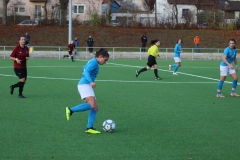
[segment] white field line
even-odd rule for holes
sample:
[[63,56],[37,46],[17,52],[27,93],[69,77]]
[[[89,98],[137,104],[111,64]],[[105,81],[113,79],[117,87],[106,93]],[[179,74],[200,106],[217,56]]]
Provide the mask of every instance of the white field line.
[[[191,84],[198,83],[217,83],[215,82],[173,82],[155,81],[134,81],[116,80],[97,80],[95,81],[104,82],[120,82],[139,83],[173,83],[171,84],[178,83],[187,83],[185,84],[193,83]],[[78,80],[80,79],[63,78],[58,78],[44,77],[40,77],[28,76],[28,78],[44,79],[59,80]],[[219,81],[219,79],[216,79],[208,77],[200,76],[186,73],[180,72],[177,73],[185,75],[195,77],[206,79],[207,79],[215,81]],[[120,67],[127,67],[138,68],[142,68],[142,66],[135,66],[122,64],[112,63],[106,63],[109,64],[114,65]],[[29,66],[32,67],[82,67],[80,66]],[[13,77],[14,76],[15,78],[15,75],[10,75],[0,74],[0,76],[11,77],[9,76]],[[158,70],[168,72],[173,72],[171,71],[162,69],[158,69]],[[0,67],[1,68],[10,68],[13,66],[7,66],[5,67]],[[233,82],[225,81],[225,83],[231,83]],[[204,68],[211,68],[209,67],[201,67]],[[201,68],[200,66],[199,68]]]

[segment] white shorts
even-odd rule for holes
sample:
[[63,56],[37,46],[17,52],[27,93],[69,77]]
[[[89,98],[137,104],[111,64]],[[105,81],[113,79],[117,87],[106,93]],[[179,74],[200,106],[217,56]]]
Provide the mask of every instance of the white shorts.
[[235,69],[230,69],[229,66],[220,66],[220,76],[227,76],[229,73],[230,75],[236,73]]
[[82,100],[83,98],[83,100],[87,97],[93,96],[94,98],[95,96],[94,91],[91,85],[89,84],[85,84],[81,85],[78,85],[78,90],[81,97]]
[[181,58],[179,57],[174,57],[175,62],[178,63],[176,62],[181,62]]

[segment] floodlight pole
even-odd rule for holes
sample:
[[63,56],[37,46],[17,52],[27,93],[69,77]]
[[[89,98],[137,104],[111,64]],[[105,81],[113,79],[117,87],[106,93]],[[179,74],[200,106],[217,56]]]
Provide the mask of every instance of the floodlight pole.
[[69,45],[72,40],[72,0],[69,0],[69,30],[68,39],[68,43]]

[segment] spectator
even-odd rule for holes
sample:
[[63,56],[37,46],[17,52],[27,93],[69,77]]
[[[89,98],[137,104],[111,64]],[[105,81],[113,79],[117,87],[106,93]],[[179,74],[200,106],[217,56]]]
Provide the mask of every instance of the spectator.
[[19,45],[16,46],[13,50],[10,56],[10,60],[14,61],[13,62],[13,65],[14,71],[16,75],[19,79],[19,82],[10,86],[10,94],[12,94],[13,96],[14,90],[15,88],[19,88],[19,93],[18,98],[27,98],[22,94],[24,87],[25,83],[26,85],[27,75],[27,61],[29,58],[29,51],[28,47],[25,46],[25,36],[21,36],[19,39]]
[[195,49],[196,47],[196,53],[200,53],[200,38],[197,34],[194,39]]
[[92,35],[90,35],[87,41],[87,42],[89,49],[90,54],[93,54],[93,47],[92,49],[94,42],[94,41],[92,37],[90,36]]
[[24,35],[25,39],[25,47],[26,45],[29,49],[30,40],[30,37],[28,33],[26,31],[25,37]]
[[79,44],[77,38],[77,36],[74,41],[75,49],[75,56],[77,53],[77,48]]
[[144,33],[143,36],[141,38],[142,45],[141,52],[145,52],[146,51],[145,48],[146,50],[147,38],[145,34]]

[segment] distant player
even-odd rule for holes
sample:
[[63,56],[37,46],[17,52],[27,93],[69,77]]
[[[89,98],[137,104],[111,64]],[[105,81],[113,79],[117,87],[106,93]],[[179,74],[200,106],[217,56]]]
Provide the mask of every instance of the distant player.
[[81,112],[85,111],[90,110],[88,117],[88,122],[87,127],[85,132],[87,133],[94,134],[98,134],[102,132],[96,130],[93,126],[96,116],[98,109],[98,105],[95,96],[93,88],[97,87],[95,82],[94,82],[98,74],[99,70],[99,65],[102,65],[106,63],[109,57],[109,55],[107,51],[103,49],[101,49],[96,52],[95,57],[95,58],[90,59],[87,64],[83,67],[83,73],[81,78],[79,82],[78,83],[78,90],[81,97],[87,103],[80,104],[72,108],[70,108],[66,107],[66,117],[67,121],[69,120],[71,115],[75,112]]
[[[235,46],[236,42],[233,38],[229,40],[229,46],[226,48],[225,49],[223,54],[222,61],[220,64],[220,79],[218,85],[217,93],[217,97],[224,98],[225,96],[221,94],[221,89],[222,91],[223,84],[228,74],[230,74],[233,80],[232,83],[232,87],[231,96],[238,97],[240,97],[240,95],[236,93],[236,89],[237,85],[238,77],[236,73],[237,72],[238,72],[237,60],[236,58],[237,52]],[[234,62],[236,70],[232,65],[232,62]]]
[[19,45],[16,46],[13,50],[10,56],[10,60],[14,61],[13,65],[14,67],[14,71],[17,77],[18,76],[20,80],[20,81],[15,84],[11,85],[10,88],[10,94],[13,94],[15,88],[19,88],[19,93],[18,98],[26,98],[22,93],[24,88],[25,82],[26,84],[27,74],[27,61],[29,58],[29,49],[25,44],[25,37],[23,36],[22,35],[19,39]]
[[136,71],[136,77],[138,77],[140,73],[151,69],[152,66],[154,66],[154,71],[156,81],[157,80],[162,80],[162,78],[158,76],[158,66],[156,60],[157,55],[159,58],[159,54],[158,54],[159,52],[158,47],[160,46],[160,42],[157,38],[156,40],[152,40],[151,43],[152,46],[148,49],[148,55],[149,53],[148,59],[147,66],[138,71]]
[[174,68],[173,75],[178,75],[177,72],[178,69],[181,65],[181,60],[180,55],[182,52],[182,48],[181,43],[182,45],[182,39],[178,39],[174,49],[174,60],[176,64],[169,65],[169,70],[171,70],[171,68]]

